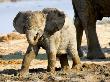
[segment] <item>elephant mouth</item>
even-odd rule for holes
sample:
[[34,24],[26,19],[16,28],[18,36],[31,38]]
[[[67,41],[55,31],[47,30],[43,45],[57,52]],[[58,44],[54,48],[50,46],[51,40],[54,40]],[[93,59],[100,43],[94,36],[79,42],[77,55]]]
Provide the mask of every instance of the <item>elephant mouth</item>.
[[38,32],[34,38],[34,42],[35,41],[39,38],[39,35]]
[[40,37],[40,36],[37,32],[36,36],[32,37],[34,38],[30,40],[29,43],[33,45],[36,45],[37,44]]
[[36,36],[34,36],[33,40],[31,42],[32,45],[37,45],[39,41],[42,36],[42,34],[37,33]]

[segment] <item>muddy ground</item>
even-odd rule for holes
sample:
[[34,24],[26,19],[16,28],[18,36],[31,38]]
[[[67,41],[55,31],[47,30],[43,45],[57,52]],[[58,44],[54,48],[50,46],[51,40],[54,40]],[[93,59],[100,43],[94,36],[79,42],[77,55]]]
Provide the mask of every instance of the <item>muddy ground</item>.
[[[65,72],[60,69],[60,65],[59,60],[57,60],[56,67],[56,75],[50,76],[50,74],[46,71],[47,63],[47,56],[45,52],[46,51],[42,49],[39,51],[39,55],[32,61],[30,66],[29,75],[25,78],[20,78],[16,76],[17,71],[21,68],[22,60],[23,57],[25,52],[28,45],[27,41],[26,40],[25,35],[21,35],[15,32],[4,36],[5,35],[1,35],[0,38],[0,82],[110,82],[110,35],[110,24],[97,24],[97,31],[100,42],[102,49],[102,50],[106,55],[107,58],[105,59],[98,59],[90,60],[86,59],[87,48],[86,43],[86,38],[84,34],[83,38],[82,43],[83,41],[82,48],[84,52],[85,56],[84,58],[81,58],[81,66],[78,70],[74,69],[69,70],[71,71]],[[72,64],[72,62],[70,58],[69,61],[70,67]]]

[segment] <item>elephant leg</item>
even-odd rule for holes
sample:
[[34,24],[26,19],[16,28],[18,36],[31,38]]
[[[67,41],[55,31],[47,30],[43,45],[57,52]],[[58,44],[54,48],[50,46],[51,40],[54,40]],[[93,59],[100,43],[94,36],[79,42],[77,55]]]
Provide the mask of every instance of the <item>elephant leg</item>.
[[29,70],[29,66],[31,62],[35,57],[38,51],[37,52],[37,47],[36,50],[33,48],[35,47],[33,47],[30,45],[29,45],[26,53],[23,59],[22,64],[22,65],[21,69],[19,73],[19,77],[26,77],[27,73],[28,75]]
[[73,65],[72,63],[72,68],[73,68],[81,64],[79,56],[77,51],[75,47],[75,42],[73,45],[73,43],[69,45],[68,54],[72,57]]
[[51,51],[47,53],[48,55],[48,62],[47,71],[53,74],[55,73],[55,69],[56,59],[56,52],[55,51]]
[[46,52],[48,56],[48,62],[47,71],[51,73],[49,74],[55,74],[55,70],[56,60],[56,56],[57,52],[56,45],[54,37],[51,37],[46,40],[47,45]]
[[79,18],[81,22],[84,29],[85,29],[86,37],[87,37],[87,41],[88,49],[87,58],[93,58],[91,59],[96,58],[105,58],[105,57],[103,53],[101,50],[101,49],[98,39],[96,31],[96,13],[95,13],[93,5],[92,6],[91,0],[72,0],[73,2],[74,7],[76,14]]
[[85,30],[87,38],[88,49],[87,58],[91,59],[100,58],[105,58],[104,54],[101,49],[98,39],[96,31],[96,23],[95,22],[93,23],[91,24],[93,25],[89,24],[88,24],[86,29]]
[[69,67],[68,61],[67,54],[63,54],[58,58],[60,59],[61,69],[62,67],[64,71],[66,71],[70,70],[70,65]]
[[86,12],[82,13],[82,17],[80,17],[82,22],[83,27],[84,27],[87,39],[88,50],[87,57],[87,58],[91,59],[104,58],[105,58],[104,53],[102,52],[100,44],[98,38],[96,31],[96,16],[94,12],[95,12],[93,7],[90,2],[91,1],[85,0],[86,1],[84,7],[85,5],[85,10],[84,11]]
[[83,53],[81,49],[81,44],[83,32],[83,27],[79,18],[77,17],[76,16],[74,22],[76,29],[76,33],[77,45],[78,55],[81,57],[83,57]]
[[80,59],[77,53],[74,51],[77,51],[73,49],[73,50],[70,51],[70,54],[72,58],[73,64],[72,65],[72,69],[74,69],[78,71],[81,69],[81,64]]
[[73,69],[76,65],[77,66],[81,64],[80,59],[78,55],[78,53],[77,55],[74,51],[76,50],[74,50],[70,52],[70,54],[72,58],[73,63],[72,67]]

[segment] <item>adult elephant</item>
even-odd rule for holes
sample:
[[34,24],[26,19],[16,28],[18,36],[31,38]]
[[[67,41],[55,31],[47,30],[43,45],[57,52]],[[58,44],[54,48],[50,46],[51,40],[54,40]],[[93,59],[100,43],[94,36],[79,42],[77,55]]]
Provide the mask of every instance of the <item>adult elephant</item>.
[[83,54],[81,50],[81,43],[83,32],[84,29],[86,34],[87,40],[88,49],[87,58],[93,59],[94,58],[105,58],[105,56],[103,52],[102,53],[101,49],[98,39],[96,31],[96,22],[97,20],[101,20],[104,17],[109,17],[110,15],[110,0],[72,0],[73,7],[75,12],[75,20],[74,22],[76,27],[77,33],[77,41],[78,51],[80,56],[83,56]]

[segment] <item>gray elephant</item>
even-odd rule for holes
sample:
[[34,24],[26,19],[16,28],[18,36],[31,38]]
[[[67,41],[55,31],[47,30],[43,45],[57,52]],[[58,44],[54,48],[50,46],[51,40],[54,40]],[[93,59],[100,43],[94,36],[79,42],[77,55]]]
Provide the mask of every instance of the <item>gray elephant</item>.
[[94,58],[105,58],[105,56],[101,49],[98,39],[96,31],[96,21],[98,20],[102,20],[103,17],[109,17],[110,15],[110,0],[72,0],[73,7],[75,12],[75,22],[74,22],[76,29],[77,35],[76,33],[77,37],[77,45],[78,51],[81,57],[82,55],[83,57],[83,54],[81,50],[81,43],[83,32],[84,29],[86,34],[87,40],[88,49],[87,58],[93,59]]
[[57,10],[59,9],[51,8],[45,8],[47,9],[43,9],[43,11],[25,12],[19,12],[14,19],[13,23],[14,27],[19,33],[26,34],[27,40],[29,44],[28,48],[22,63],[22,67],[20,72],[20,76],[25,76],[28,71],[30,63],[35,57],[38,53],[40,47],[44,48],[45,49],[48,56],[48,65],[47,70],[51,73],[55,73],[55,68],[56,58],[57,56],[60,60],[61,66],[63,69],[68,69],[70,68],[68,62],[67,55],[68,53],[71,57],[73,62],[72,68],[77,67],[79,64],[80,66],[80,59],[77,52],[76,37],[75,32],[76,34],[75,27],[72,22],[64,13],[64,12]]

